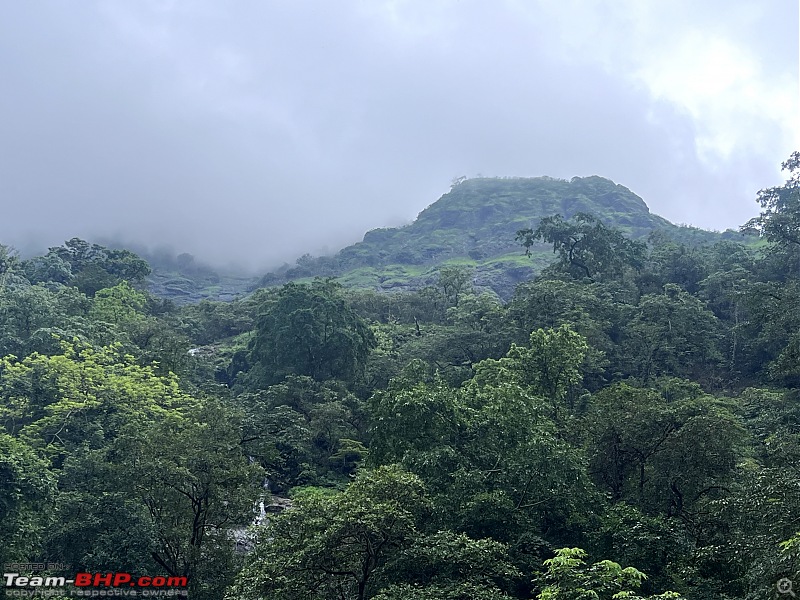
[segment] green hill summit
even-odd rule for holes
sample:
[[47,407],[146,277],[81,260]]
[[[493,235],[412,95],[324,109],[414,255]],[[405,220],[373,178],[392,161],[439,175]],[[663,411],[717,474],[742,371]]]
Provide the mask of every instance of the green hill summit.
[[[367,233],[362,244],[373,245],[378,252],[390,252],[384,258],[390,262],[424,264],[450,258],[467,256],[479,260],[518,250],[520,246],[514,241],[516,230],[536,225],[542,217],[558,213],[568,218],[579,212],[591,213],[606,223],[622,228],[637,237],[657,228],[669,225],[667,221],[652,214],[643,200],[628,189],[609,180],[596,176],[565,181],[546,177],[505,179],[487,178],[467,180],[453,186],[452,190],[420,213],[415,222],[403,228],[379,229]],[[347,257],[361,245],[357,244],[342,251],[340,256]]]
[[337,276],[347,285],[380,289],[415,288],[433,281],[438,266],[444,263],[470,266],[475,269],[475,284],[495,291],[505,297],[518,282],[529,278],[553,258],[544,245],[531,258],[526,257],[515,237],[517,230],[536,227],[543,217],[561,213],[566,219],[578,213],[590,213],[608,226],[615,227],[634,238],[641,238],[655,230],[667,230],[671,236],[694,242],[710,241],[718,235],[693,228],[679,227],[650,211],[644,200],[625,187],[597,175],[566,180],[548,177],[526,178],[479,178],[458,180],[446,194],[421,212],[413,223],[402,227],[373,229],[365,234],[363,241],[344,248],[335,256],[312,259],[309,255],[298,259],[296,267],[287,267],[265,277],[263,283],[268,285],[313,276]]

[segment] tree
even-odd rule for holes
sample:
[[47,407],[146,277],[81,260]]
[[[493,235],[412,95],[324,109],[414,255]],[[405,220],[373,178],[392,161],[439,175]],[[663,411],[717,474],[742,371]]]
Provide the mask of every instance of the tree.
[[458,305],[460,297],[465,293],[470,291],[471,285],[472,274],[468,268],[457,266],[444,266],[439,269],[438,281],[437,284],[441,290],[450,305],[454,306]]
[[544,536],[556,540],[568,535],[569,523],[575,523],[584,508],[593,502],[594,497],[582,468],[580,454],[560,438],[551,417],[550,404],[515,381],[515,375],[501,362],[491,360],[491,365],[479,365],[477,375],[459,389],[450,388],[440,380],[429,383],[395,381],[386,392],[377,392],[371,401],[373,415],[369,459],[370,463],[399,462],[423,478],[436,502],[433,526],[464,532],[474,538],[488,537],[511,544],[523,536]]
[[300,485],[318,485],[348,475],[354,469],[360,444],[366,434],[366,412],[362,402],[337,382],[318,382],[306,376],[289,375],[284,381],[257,392],[240,394],[235,400],[245,412],[242,433],[242,443],[249,455],[259,459],[266,470],[273,489],[280,490]]
[[24,261],[20,261],[18,253],[13,247],[0,244],[0,289],[10,286],[26,285],[30,283],[25,277]]
[[752,435],[752,456],[740,466],[732,492],[713,503],[713,518],[705,528],[716,535],[715,550],[704,557],[707,564],[717,566],[716,579],[723,586],[731,589],[730,597],[768,597],[774,593],[776,581],[784,577],[795,579],[800,567],[796,535],[800,510],[800,409],[796,390],[774,390],[751,388],[744,391],[740,398],[746,424]]
[[576,391],[583,378],[583,367],[589,348],[585,338],[571,329],[568,325],[563,325],[556,329],[539,329],[530,333],[528,347],[512,345],[506,356],[498,361],[486,360],[476,368],[476,379],[491,381],[498,383],[506,377],[526,388],[533,394],[546,399],[552,407],[552,418],[554,422],[562,424],[565,418],[564,409],[571,415],[578,409]]
[[402,462],[420,472],[419,464],[431,464],[429,457],[437,452],[440,467],[445,456],[457,455],[456,449],[459,438],[465,433],[467,415],[459,400],[457,391],[442,385],[441,380],[430,386],[420,382],[405,382],[397,379],[390,384],[389,389],[376,392],[370,400],[372,423],[369,461],[375,465],[398,462]]
[[10,356],[0,359],[0,418],[10,433],[21,437],[42,453],[52,457],[58,467],[65,457],[83,447],[95,449],[104,447],[132,423],[156,422],[196,401],[180,390],[177,377],[173,375],[158,376],[152,366],[138,366],[132,356],[121,354],[119,344],[96,349],[76,343],[62,342],[62,353],[51,356],[33,354],[23,359]]
[[[76,341],[62,343],[61,353],[50,356],[33,354],[20,360],[11,355],[0,359],[0,423],[17,441],[0,432],[0,475],[6,485],[0,485],[1,530],[7,524],[17,530],[3,539],[17,553],[16,537],[29,533],[30,540],[37,540],[38,528],[28,509],[50,498],[44,493],[52,480],[43,461],[33,454],[49,458],[58,481],[54,518],[43,545],[51,559],[96,569],[165,570],[169,575],[190,577],[193,596],[217,599],[231,574],[234,560],[231,528],[248,524],[256,495],[261,493],[262,470],[249,462],[242,450],[239,417],[214,398],[196,399],[181,390],[175,374],[159,376],[153,366],[138,366],[133,356],[121,353],[119,345],[95,349]],[[6,489],[16,502],[3,502]]]
[[49,524],[50,510],[55,491],[55,477],[48,467],[47,462],[38,457],[30,446],[0,430],[0,539],[4,540],[0,547],[0,565],[12,562],[29,562],[35,557],[44,528]]
[[151,553],[157,550],[156,534],[146,507],[132,489],[131,482],[127,480],[124,458],[134,459],[136,452],[128,458],[112,451],[117,442],[112,442],[106,446],[94,449],[87,446],[75,450],[65,459],[58,472],[59,486],[53,509],[53,524],[49,527],[43,548],[53,562],[80,566],[88,571],[104,571],[111,568],[134,573],[161,572],[162,568],[154,562]]
[[789,178],[783,186],[762,189],[758,194],[758,201],[762,208],[761,214],[747,222],[741,229],[754,232],[774,244],[774,252],[779,253],[787,266],[792,266],[794,273],[800,275],[800,219],[800,152],[796,151],[782,164],[782,169],[789,172]]
[[262,469],[248,461],[240,444],[238,419],[224,404],[212,398],[206,398],[201,406],[188,407],[180,418],[162,419],[139,435],[132,432],[115,447],[127,486],[147,511],[154,540],[151,555],[155,562],[170,575],[188,577],[193,598],[219,599],[235,573],[232,528],[250,525],[257,496],[261,493]]
[[153,572],[188,578],[191,596],[206,599],[219,598],[232,578],[236,566],[232,530],[251,523],[256,497],[261,493],[262,469],[248,461],[239,443],[238,419],[216,399],[206,398],[202,406],[183,406],[180,411],[164,412],[157,421],[130,421],[119,434],[100,448],[78,447],[67,457],[61,470],[55,516],[46,547],[50,556],[66,563],[79,565],[88,570],[105,571],[113,568],[140,573]]
[[[19,259],[16,250],[7,245],[0,244],[0,276],[1,276],[15,269],[19,264]],[[1,279],[0,283],[2,283]]]
[[578,213],[570,220],[564,220],[561,214],[543,218],[536,230],[528,229],[519,230],[515,237],[526,249],[526,253],[530,255],[530,249],[539,240],[553,244],[553,253],[558,253],[559,261],[554,268],[564,272],[576,279],[586,278],[591,281],[621,279],[627,269],[638,270],[642,267],[646,248],[643,243],[629,239],[616,229],[608,228],[593,216],[585,213]]
[[726,493],[742,451],[744,432],[728,406],[696,389],[686,396],[670,400],[652,390],[632,387],[626,384],[615,384],[594,395],[588,421],[589,437],[590,469],[596,481],[607,491],[612,502],[624,500],[651,514],[660,514],[688,521],[695,519],[709,498],[718,498]]
[[387,566],[387,578],[393,581],[401,581],[385,588],[376,596],[376,600],[497,600],[510,597],[501,591],[508,580],[521,577],[521,573],[510,563],[507,545],[490,539],[473,539],[463,533],[459,534],[449,531],[439,531],[433,534],[420,536],[407,548],[398,553]]
[[680,595],[674,592],[669,592],[645,598],[634,594],[646,578],[645,574],[633,567],[622,567],[613,561],[605,560],[589,565],[585,564],[586,552],[580,548],[562,548],[556,551],[556,556],[545,561],[547,571],[544,577],[546,585],[537,596],[537,600],[608,600],[625,598],[631,600],[680,600]]
[[666,284],[662,294],[650,294],[642,297],[634,315],[625,328],[620,349],[622,355],[619,360],[627,369],[628,373],[645,381],[659,375],[696,376],[712,379],[722,357],[718,346],[722,331],[721,323],[705,306],[702,301],[684,291],[675,284]]
[[[646,514],[633,505],[620,501],[606,508],[599,528],[590,533],[592,553],[597,556],[614,556],[617,561],[635,565],[649,575],[646,586],[649,590],[686,588],[687,573],[700,571],[694,566],[703,564],[703,557],[713,556],[713,552],[699,544],[692,527],[681,521],[661,515]],[[694,598],[719,598],[712,593],[700,594],[695,592],[702,576],[692,579]],[[713,583],[706,588],[714,590]]]
[[699,290],[700,282],[709,274],[708,255],[707,249],[688,246],[671,239],[660,230],[650,233],[649,240],[651,247],[647,259],[646,272],[641,275],[639,279],[640,288],[643,294],[650,293],[656,293],[662,289],[664,285],[670,283],[680,285],[685,291],[694,294]]
[[94,297],[93,306],[89,316],[95,320],[104,320],[127,328],[133,323],[142,319],[145,313],[147,298],[143,293],[133,289],[126,280],[113,287],[104,289],[97,292]]
[[[124,280],[134,283],[142,281],[151,271],[148,263],[129,250],[115,250],[77,238],[72,238],[61,246],[50,248],[47,255],[30,266],[33,272],[41,271],[42,266],[47,265],[44,273],[56,266],[59,277],[65,277],[68,271],[72,276],[68,282],[91,297],[100,289],[113,286]],[[63,267],[62,262],[67,265],[68,269]]]
[[418,477],[396,466],[384,466],[371,471],[362,472],[344,492],[334,494],[310,491],[295,497],[295,506],[272,519],[259,533],[256,546],[226,597],[230,599],[255,600],[350,600],[366,600],[385,582],[379,579],[380,570],[396,553],[409,546],[419,534],[417,524],[429,508],[423,483]]
[[252,378],[261,385],[276,383],[289,374],[306,375],[318,380],[335,379],[352,382],[362,371],[369,352],[375,345],[374,337],[368,326],[351,308],[343,295],[341,286],[331,280],[316,279],[311,285],[288,283],[274,297],[266,301],[257,320],[255,333],[249,347],[250,363],[254,365]]
[[48,254],[44,256],[34,257],[23,262],[23,266],[27,279],[32,283],[37,283],[56,282],[64,284],[68,284],[73,276],[70,264],[61,257],[55,254]]

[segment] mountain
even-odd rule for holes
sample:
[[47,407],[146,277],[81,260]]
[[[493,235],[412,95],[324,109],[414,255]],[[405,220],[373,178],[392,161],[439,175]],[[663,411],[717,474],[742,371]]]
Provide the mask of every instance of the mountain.
[[618,228],[633,238],[641,238],[656,230],[661,230],[674,239],[691,245],[715,242],[724,238],[740,238],[742,234],[732,231],[718,233],[676,225],[650,211],[644,200],[625,187],[598,176],[564,180],[547,177],[529,178],[479,178],[463,180],[453,185],[450,191],[420,213],[414,223],[398,228],[382,228],[367,232],[362,241],[347,247],[334,256],[314,258],[307,255],[298,259],[297,264],[266,275],[261,282],[263,286],[316,276],[336,276],[346,285],[386,290],[414,288],[434,283],[439,265],[456,264],[474,268],[474,284],[480,288],[491,289],[504,298],[509,297],[517,283],[528,279],[553,260],[552,249],[545,245],[535,248],[532,257],[527,257],[514,236],[522,228],[535,228],[543,217],[560,214],[568,218],[580,212],[593,214],[606,225]]
[[258,278],[246,273],[237,272],[231,269],[216,269],[187,253],[175,255],[171,250],[163,249],[152,250],[145,247],[128,246],[135,248],[136,253],[147,261],[153,270],[147,278],[147,286],[150,292],[159,297],[167,298],[178,304],[196,303],[204,299],[215,301],[229,301],[245,296],[258,287]]

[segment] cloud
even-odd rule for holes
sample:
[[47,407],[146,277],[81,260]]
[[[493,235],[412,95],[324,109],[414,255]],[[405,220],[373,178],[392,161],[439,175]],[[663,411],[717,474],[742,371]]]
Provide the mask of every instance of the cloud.
[[0,236],[5,242],[54,244],[73,236],[113,236],[152,244],[167,243],[211,260],[272,264],[354,242],[368,229],[409,220],[446,190],[457,175],[604,175],[631,188],[668,219],[716,228],[735,227],[756,212],[755,190],[782,181],[776,167],[798,144],[797,8],[782,2],[704,2],[568,1],[506,2],[397,0],[370,3],[154,1],[48,4],[46,12],[28,3],[6,4],[0,11],[0,73],[8,93],[0,94],[0,192],[4,205]]

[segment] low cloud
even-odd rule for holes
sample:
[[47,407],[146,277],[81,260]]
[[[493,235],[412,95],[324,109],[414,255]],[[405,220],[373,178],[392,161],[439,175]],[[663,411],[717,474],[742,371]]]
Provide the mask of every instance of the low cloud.
[[448,189],[451,179],[458,175],[579,176],[596,174],[609,177],[639,193],[654,211],[674,221],[718,229],[737,226],[757,212],[756,190],[782,182],[777,166],[798,146],[797,7],[784,2],[680,3],[600,2],[586,9],[586,2],[385,2],[381,3],[243,2],[229,5],[198,0],[48,4],[10,3],[0,9],[0,71],[5,89],[0,98],[0,192],[3,204],[0,241],[45,247],[75,236],[166,244],[211,261],[269,266],[309,253],[331,251],[359,239],[366,230],[409,220]]

